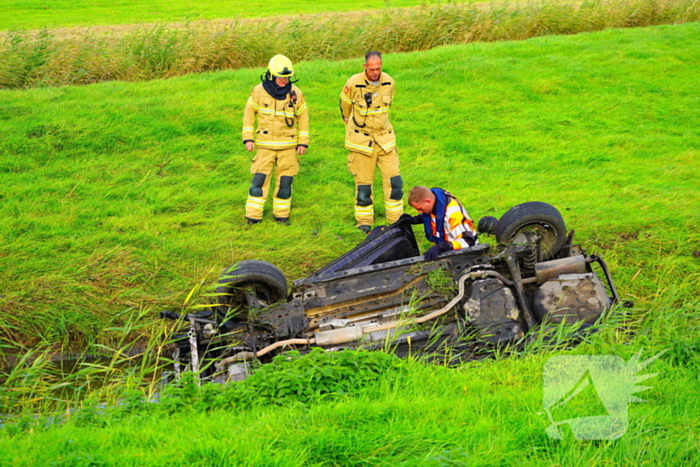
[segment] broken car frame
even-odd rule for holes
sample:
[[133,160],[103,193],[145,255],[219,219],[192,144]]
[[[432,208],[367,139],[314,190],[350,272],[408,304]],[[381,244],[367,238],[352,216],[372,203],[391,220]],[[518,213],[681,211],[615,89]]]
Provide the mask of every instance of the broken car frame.
[[[561,214],[548,203],[530,202],[513,207],[499,220],[487,216],[479,222],[480,233],[494,234],[498,243],[494,248],[487,244],[442,253],[437,261],[427,262],[420,253],[412,227],[401,222],[374,230],[362,244],[305,278],[294,281],[289,295],[285,275],[272,264],[261,261],[243,261],[224,271],[219,281],[217,302],[204,311],[182,317],[172,312],[162,313],[166,317],[182,320],[186,326],[175,337],[176,372],[186,368],[205,377],[233,380],[242,378],[251,360],[269,361],[276,354],[291,349],[307,350],[312,347],[321,347],[329,351],[353,348],[385,349],[388,341],[397,354],[428,353],[451,346],[462,350],[449,358],[469,359],[476,348],[514,342],[543,323],[556,324],[563,322],[591,325],[619,298],[606,264],[601,257],[587,254],[580,246],[573,244],[573,230],[567,234]],[[593,265],[603,274],[604,282],[594,270]]]

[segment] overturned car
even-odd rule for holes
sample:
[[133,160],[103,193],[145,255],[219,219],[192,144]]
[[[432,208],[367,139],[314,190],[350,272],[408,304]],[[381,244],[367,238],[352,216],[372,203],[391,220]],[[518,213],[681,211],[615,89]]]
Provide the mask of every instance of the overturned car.
[[233,380],[242,378],[252,360],[265,361],[291,348],[302,350],[320,346],[328,351],[355,348],[390,350],[398,354],[449,355],[450,362],[473,358],[481,349],[519,341],[529,332],[544,324],[573,323],[591,325],[619,298],[606,264],[600,256],[590,255],[573,242],[574,231],[567,232],[562,216],[553,206],[540,202],[529,202],[513,207],[498,220],[488,216],[479,221],[479,232],[495,235],[497,246],[478,244],[469,248],[441,253],[437,261],[426,261],[420,252],[411,226],[400,222],[373,230],[364,242],[308,277],[294,281],[289,294],[285,276],[276,266],[262,261],[243,261],[224,271],[219,281],[217,301],[206,310],[181,317],[174,312],[164,312],[162,316],[178,320],[186,326],[175,336],[176,373],[185,367],[206,377]]

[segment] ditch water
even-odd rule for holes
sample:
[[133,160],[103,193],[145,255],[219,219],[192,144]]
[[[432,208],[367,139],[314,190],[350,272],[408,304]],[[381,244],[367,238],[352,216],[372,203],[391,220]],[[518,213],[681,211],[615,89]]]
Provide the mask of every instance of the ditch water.
[[126,379],[143,381],[145,385],[154,381],[160,387],[174,378],[174,373],[167,359],[161,357],[160,364],[156,365],[156,356],[145,354],[142,349],[134,349],[131,353],[116,356],[112,355],[69,353],[55,352],[46,359],[46,354],[38,354],[33,358],[26,358],[22,355],[14,354],[0,354],[0,389],[5,393],[0,395],[0,427],[7,413],[12,411],[12,407],[4,405],[13,403],[9,390],[18,395],[17,400],[22,398],[24,394],[39,397],[75,402],[83,401],[92,393],[109,385],[117,387]]
[[[69,406],[75,407],[95,392],[109,385],[118,385],[131,375],[136,375],[146,384],[155,382],[157,386],[150,402],[158,402],[161,388],[169,382],[175,379],[175,373],[167,363],[158,368],[141,370],[144,363],[143,353],[125,357],[115,364],[112,357],[90,354],[72,354],[56,353],[51,356],[50,361],[35,367],[36,360],[27,364],[20,355],[0,355],[0,390],[6,394],[0,393],[0,429],[16,420],[17,406],[13,406],[14,402],[7,396],[11,390],[22,399],[22,392],[35,399],[39,393],[43,398],[67,402]],[[47,417],[43,423],[52,424],[61,424],[66,416],[80,409],[72,408],[57,415]],[[37,411],[33,418],[38,420],[40,416]]]

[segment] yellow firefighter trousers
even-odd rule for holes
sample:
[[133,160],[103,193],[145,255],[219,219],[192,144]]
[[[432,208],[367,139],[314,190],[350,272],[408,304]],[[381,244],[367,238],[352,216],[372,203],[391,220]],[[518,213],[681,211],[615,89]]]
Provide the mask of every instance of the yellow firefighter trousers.
[[299,167],[297,152],[296,148],[291,148],[280,150],[275,150],[263,148],[258,148],[251,167],[251,174],[261,173],[266,175],[262,190],[262,197],[254,197],[249,194],[246,204],[246,218],[257,220],[262,219],[264,206],[267,198],[272,173],[276,164],[276,185],[277,191],[273,197],[273,216],[277,218],[289,218],[291,207],[291,196],[287,199],[281,199],[276,196],[280,186],[280,177],[285,176],[293,177],[298,173]]
[[398,154],[394,146],[387,154],[375,140],[374,150],[371,156],[355,152],[349,152],[347,160],[348,168],[354,178],[356,190],[355,197],[355,218],[358,225],[372,225],[374,221],[374,190],[371,197],[372,204],[365,206],[357,206],[357,186],[362,185],[373,185],[375,170],[378,165],[382,175],[386,217],[389,224],[396,222],[403,213],[403,199],[391,200],[391,178],[400,175]]

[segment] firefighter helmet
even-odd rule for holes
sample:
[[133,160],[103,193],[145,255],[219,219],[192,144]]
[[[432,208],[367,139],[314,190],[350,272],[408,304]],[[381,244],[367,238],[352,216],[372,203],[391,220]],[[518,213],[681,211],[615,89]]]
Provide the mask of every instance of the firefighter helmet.
[[291,60],[284,55],[278,54],[270,59],[268,67],[269,72],[273,77],[280,78],[290,78],[293,76],[294,72]]

